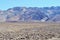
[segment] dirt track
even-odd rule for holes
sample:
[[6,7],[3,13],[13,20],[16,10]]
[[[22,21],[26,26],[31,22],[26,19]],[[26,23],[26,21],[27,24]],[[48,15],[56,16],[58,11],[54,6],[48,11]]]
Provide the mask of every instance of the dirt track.
[[6,22],[8,23],[3,22],[5,23],[0,23],[0,40],[51,40],[49,39],[53,40],[51,39],[56,40],[52,38],[55,38],[59,40],[60,38],[60,23],[46,23],[36,22],[38,23],[34,22],[30,22],[29,24],[29,22],[25,23],[27,22],[15,23],[13,23],[9,22],[11,23]]

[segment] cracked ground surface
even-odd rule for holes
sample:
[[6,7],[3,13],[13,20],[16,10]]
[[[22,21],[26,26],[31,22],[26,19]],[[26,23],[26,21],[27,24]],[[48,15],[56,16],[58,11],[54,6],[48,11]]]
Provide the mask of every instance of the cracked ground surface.
[[42,23],[38,22],[37,23],[35,22],[26,23],[22,22],[20,23],[0,23],[0,40],[60,40],[60,23]]

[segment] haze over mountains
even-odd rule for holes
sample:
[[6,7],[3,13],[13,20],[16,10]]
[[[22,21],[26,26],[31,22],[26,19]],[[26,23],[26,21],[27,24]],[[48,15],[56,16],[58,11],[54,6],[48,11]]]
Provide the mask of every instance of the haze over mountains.
[[16,7],[10,8],[6,10],[0,10],[0,22],[13,22],[26,21],[32,21],[39,22],[37,21],[46,22],[44,21],[53,22],[60,22],[60,6],[55,7],[53,6],[51,7],[41,7],[43,8],[35,7],[27,7],[29,8],[25,7]]

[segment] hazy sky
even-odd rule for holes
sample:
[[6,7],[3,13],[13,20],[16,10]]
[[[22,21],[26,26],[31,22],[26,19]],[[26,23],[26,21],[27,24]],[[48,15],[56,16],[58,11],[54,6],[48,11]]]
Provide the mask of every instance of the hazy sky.
[[0,9],[5,10],[9,8],[16,7],[16,6],[23,7],[44,7],[48,6],[46,7],[51,6],[60,6],[60,0],[0,0]]

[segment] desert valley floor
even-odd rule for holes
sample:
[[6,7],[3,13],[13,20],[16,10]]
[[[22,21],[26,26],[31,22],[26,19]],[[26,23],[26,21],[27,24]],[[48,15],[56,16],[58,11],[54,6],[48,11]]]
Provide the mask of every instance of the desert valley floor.
[[55,23],[49,22],[51,23],[45,22],[13,22],[15,23],[9,22],[4,22],[0,23],[0,40],[60,40],[60,23]]

